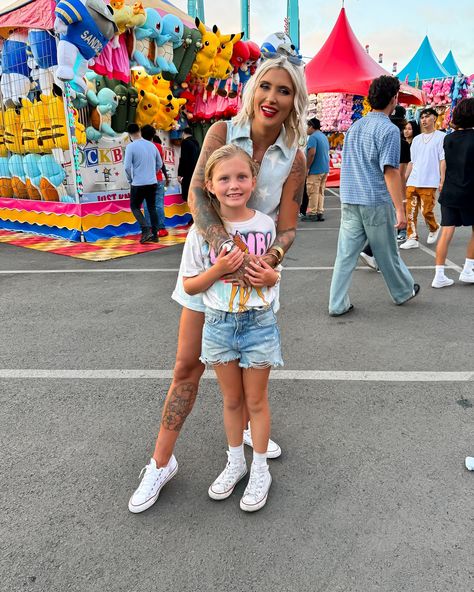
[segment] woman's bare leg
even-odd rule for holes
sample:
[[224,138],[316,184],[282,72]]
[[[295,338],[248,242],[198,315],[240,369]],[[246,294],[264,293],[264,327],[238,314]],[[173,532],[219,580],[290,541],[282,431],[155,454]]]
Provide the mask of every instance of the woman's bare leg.
[[200,379],[204,371],[204,366],[199,359],[201,348],[202,332],[204,321],[204,313],[193,311],[183,307],[180,320],[176,358],[173,379],[164,404],[161,424],[153,455],[158,467],[162,467],[167,465],[172,454],[181,429],[194,404],[197,394]]
[[474,259],[474,225],[472,228],[472,235],[467,247],[466,257],[469,259]]
[[446,260],[449,246],[455,231],[455,226],[441,226],[441,232],[436,248],[436,254],[435,265],[445,265]]

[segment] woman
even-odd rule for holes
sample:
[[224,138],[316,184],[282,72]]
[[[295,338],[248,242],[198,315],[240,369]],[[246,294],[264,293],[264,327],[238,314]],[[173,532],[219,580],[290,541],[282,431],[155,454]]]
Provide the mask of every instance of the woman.
[[467,248],[466,257],[463,269],[459,277],[460,282],[474,284],[474,135],[474,98],[461,100],[452,112],[452,125],[456,131],[444,138],[444,146],[446,162],[446,175],[439,199],[441,206],[441,235],[437,245],[436,254],[436,271],[432,284],[432,288],[442,288],[452,285],[454,281],[446,276],[444,271],[449,245],[455,232],[455,228],[461,226],[472,226],[472,233]]
[[[246,85],[240,113],[230,122],[216,122],[206,135],[191,184],[188,200],[197,229],[218,254],[221,249],[231,250],[237,248],[224,229],[222,223],[206,197],[204,183],[204,169],[209,156],[218,148],[230,142],[242,147],[260,167],[256,188],[248,205],[276,219],[278,215],[276,238],[264,258],[273,267],[279,264],[295,238],[298,213],[302,198],[306,172],[306,162],[303,152],[297,148],[306,142],[307,92],[302,68],[294,64],[294,59],[277,54],[277,58],[264,60]],[[174,376],[164,406],[161,425],[152,459],[145,469],[141,483],[130,499],[129,510],[134,513],[142,512],[154,504],[163,485],[175,475],[178,467],[173,450],[181,428],[194,403],[204,366],[199,360],[205,309],[200,295],[190,296],[184,292],[181,271],[173,296],[183,307],[180,322]],[[250,258],[245,254],[243,264],[231,279],[239,283],[251,283],[251,275],[247,268]],[[278,445],[270,441],[273,448],[267,456],[277,457],[281,452]],[[251,435],[246,431],[244,441],[251,445]]]
[[405,139],[410,146],[415,137],[421,133],[420,127],[418,123],[414,120],[410,120],[405,124],[403,131],[403,135]]

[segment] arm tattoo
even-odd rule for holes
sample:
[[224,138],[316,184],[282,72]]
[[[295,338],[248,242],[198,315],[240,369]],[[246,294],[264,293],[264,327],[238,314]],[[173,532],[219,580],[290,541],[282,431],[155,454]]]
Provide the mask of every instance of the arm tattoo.
[[295,185],[295,189],[293,197],[293,201],[300,206],[302,202],[303,198],[306,175],[306,164],[303,155],[298,151],[292,169],[290,173],[289,178],[293,177]]
[[162,418],[162,426],[167,430],[179,432],[192,409],[196,398],[198,386],[193,383],[183,383],[176,386],[170,394],[165,403]]
[[286,253],[292,244],[295,238],[296,234],[296,229],[294,226],[293,228],[289,228],[277,231],[276,237],[273,245],[281,247]]

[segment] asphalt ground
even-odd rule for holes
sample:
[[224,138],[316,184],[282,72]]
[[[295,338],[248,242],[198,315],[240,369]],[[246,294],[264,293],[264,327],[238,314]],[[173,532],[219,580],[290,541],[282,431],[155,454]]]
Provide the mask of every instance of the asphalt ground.
[[[0,445],[1,449],[0,586],[1,591],[82,592],[222,591],[419,592],[466,592],[474,590],[474,515],[472,499],[474,475],[463,468],[465,455],[474,455],[472,335],[474,286],[459,284],[437,291],[430,287],[435,264],[431,247],[401,253],[421,288],[419,296],[400,308],[392,304],[381,276],[362,265],[355,271],[351,295],[355,311],[338,319],[327,315],[328,294],[337,241],[340,214],[338,197],[329,191],[325,223],[301,223],[297,239],[286,259],[282,282],[280,319],[285,367],[270,383],[274,438],[282,445],[283,456],[271,462],[273,482],[266,508],[251,516],[240,511],[238,503],[246,483],[241,483],[228,501],[214,502],[207,497],[207,488],[226,463],[219,390],[213,378],[202,380],[199,398],[175,448],[180,472],[163,490],[155,507],[140,515],[129,514],[126,504],[151,453],[174,359],[179,307],[170,300],[182,246],[102,263],[82,261],[0,244]],[[462,267],[470,229],[458,229],[448,256],[453,266]],[[451,268],[446,274],[457,280],[458,272]],[[425,247],[427,231],[419,222]]]

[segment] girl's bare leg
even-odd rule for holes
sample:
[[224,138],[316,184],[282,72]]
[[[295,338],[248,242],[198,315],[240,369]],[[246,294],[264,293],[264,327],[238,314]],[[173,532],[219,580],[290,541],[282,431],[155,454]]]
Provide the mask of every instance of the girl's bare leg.
[[441,229],[441,233],[437,243],[435,265],[445,265],[446,260],[449,246],[455,231],[455,226],[442,226]]
[[268,384],[270,368],[249,368],[243,370],[243,385],[245,402],[250,416],[251,431],[254,451],[262,454],[267,452],[269,436],[270,436],[270,410],[268,400]]
[[199,382],[204,370],[204,366],[200,361],[202,332],[204,321],[204,313],[193,311],[183,307],[179,327],[177,352],[173,378],[164,405],[161,424],[153,455],[158,467],[163,467],[167,465],[172,454],[181,429],[188,415],[192,410],[197,394]]
[[237,361],[233,361],[225,364],[214,365],[214,369],[217,376],[223,397],[224,405],[224,423],[227,439],[229,446],[236,447],[241,445],[243,441],[243,432],[242,428],[244,407],[242,376],[242,370],[239,366]]

